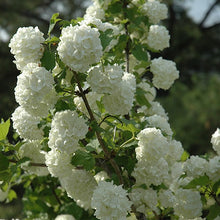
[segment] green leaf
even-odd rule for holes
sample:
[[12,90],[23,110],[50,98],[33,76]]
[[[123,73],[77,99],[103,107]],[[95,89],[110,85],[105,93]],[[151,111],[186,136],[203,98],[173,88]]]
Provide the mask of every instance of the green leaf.
[[197,186],[207,186],[210,182],[209,178],[207,177],[209,176],[202,176],[194,179],[185,186],[182,188],[187,189],[197,188]]
[[134,57],[140,61],[148,61],[148,56],[147,51],[145,51],[143,47],[139,44],[135,45],[131,52],[133,52],[131,53],[135,56]]
[[3,140],[5,140],[9,131],[10,123],[10,119],[9,119],[5,122],[3,121],[0,125],[0,141]]
[[10,203],[13,199],[16,199],[17,198],[17,194],[16,193],[14,190],[10,189],[7,197]]
[[212,205],[209,209],[209,213],[207,217],[206,216],[207,220],[213,220],[220,215],[220,206],[217,204]]
[[116,1],[115,3],[111,4],[108,6],[108,10],[107,11],[113,14],[117,14],[121,12],[123,7],[122,2],[120,1]]
[[105,32],[101,32],[100,37],[101,42],[103,49],[104,51],[105,49],[108,45],[109,45],[113,38],[112,36],[113,30],[111,29],[106,30]]
[[77,150],[72,158],[71,163],[73,164],[71,165],[78,166],[82,166],[87,170],[92,170],[95,166],[95,160],[93,156],[89,153],[85,152],[86,151]]
[[148,100],[147,100],[145,96],[146,92],[146,91],[139,87],[136,88],[136,92],[135,96],[136,94],[136,99],[139,105],[143,106],[144,105],[148,107],[149,109],[151,106],[151,105]]
[[9,166],[9,162],[7,158],[8,157],[5,157],[1,152],[0,154],[0,171],[2,171],[7,170]]
[[54,52],[50,51],[46,49],[45,50],[43,56],[41,59],[41,63],[43,67],[44,67],[48,70],[52,70],[55,66],[56,65],[55,56]]
[[54,28],[57,22],[61,20],[59,17],[58,19],[59,13],[56,13],[52,15],[50,22],[48,33],[49,36],[50,34]]
[[187,160],[189,157],[190,156],[188,152],[184,151],[181,157],[181,161],[183,161],[183,162]]
[[136,122],[132,120],[122,119],[121,118],[122,123],[123,124],[119,123],[116,124],[117,128],[118,128],[125,131],[129,131],[133,133],[138,132],[139,130],[139,129],[135,127]]

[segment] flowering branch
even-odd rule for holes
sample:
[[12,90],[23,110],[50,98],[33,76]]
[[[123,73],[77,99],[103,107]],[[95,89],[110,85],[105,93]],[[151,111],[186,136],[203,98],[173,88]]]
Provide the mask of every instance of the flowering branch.
[[[120,169],[117,164],[111,156],[111,155],[108,150],[104,143],[104,142],[99,132],[96,129],[95,134],[96,132],[96,136],[106,156],[109,160],[117,175],[119,179],[120,184],[123,184],[123,180]],[[90,117],[90,120],[95,122],[97,125],[97,122],[94,116],[87,99],[84,93],[79,79],[78,78],[77,73],[74,71],[72,71],[73,73],[78,86],[79,90],[80,93],[85,105]]]

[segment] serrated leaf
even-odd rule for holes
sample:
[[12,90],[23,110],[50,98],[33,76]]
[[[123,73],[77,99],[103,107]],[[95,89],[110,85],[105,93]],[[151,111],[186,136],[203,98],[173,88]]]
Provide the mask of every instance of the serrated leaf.
[[113,30],[111,29],[106,30],[105,32],[101,32],[100,37],[101,42],[103,49],[104,51],[105,49],[108,45],[109,45],[113,38],[112,36]]
[[79,150],[77,150],[72,158],[71,163],[72,165],[77,166],[82,166],[87,170],[92,170],[95,166],[95,160],[93,156],[89,153]]
[[149,109],[151,106],[151,105],[148,100],[147,100],[145,96],[146,92],[146,91],[139,87],[137,87],[136,90],[136,95],[135,93],[136,99],[139,105],[143,106],[144,105],[148,107]]
[[57,17],[59,17],[59,13],[54,13],[56,14],[53,14],[50,20],[49,30],[48,31],[48,35],[50,35],[50,34],[54,28],[57,22],[61,20],[61,19]]
[[7,121],[0,124],[0,141],[3,140],[5,140],[9,131],[10,123],[10,119],[7,120]]
[[9,162],[6,156],[4,156],[1,152],[0,155],[0,171],[2,171],[7,170],[9,166]]
[[203,176],[196,178],[191,181],[185,186],[182,188],[187,189],[197,188],[195,187],[199,186],[207,186],[210,182],[209,178],[207,177],[209,176]]
[[143,47],[139,44],[138,44],[136,45],[135,45],[131,52],[132,52],[132,53],[137,60],[142,61],[148,61],[148,56],[147,51],[145,51]]
[[44,52],[43,57],[41,59],[41,65],[47,69],[48,71],[53,69],[55,67],[56,63],[55,56],[54,52],[50,51],[46,49]]

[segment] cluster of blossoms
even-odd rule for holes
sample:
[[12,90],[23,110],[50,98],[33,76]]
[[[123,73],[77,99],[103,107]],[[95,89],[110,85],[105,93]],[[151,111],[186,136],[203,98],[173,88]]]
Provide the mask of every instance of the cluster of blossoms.
[[[15,97],[20,106],[15,111],[12,116],[13,125],[19,135],[25,142],[18,151],[19,158],[26,157],[30,158],[30,162],[22,164],[22,168],[28,172],[40,176],[50,175],[58,179],[61,186],[68,196],[74,200],[78,205],[86,210],[94,209],[94,215],[100,220],[120,220],[137,219],[133,214],[140,214],[152,218],[160,216],[161,212],[166,209],[171,209],[176,218],[183,219],[198,219],[202,214],[202,202],[199,189],[184,188],[195,178],[206,176],[214,183],[219,180],[220,172],[220,129],[216,130],[212,137],[211,142],[218,155],[210,159],[205,159],[198,156],[192,156],[183,161],[182,157],[184,150],[180,142],[174,139],[173,132],[169,124],[167,114],[159,102],[155,101],[156,95],[156,88],[167,90],[180,75],[174,62],[161,57],[152,59],[147,51],[142,51],[147,57],[141,57],[135,52],[131,55],[133,48],[128,48],[130,43],[145,49],[155,52],[161,51],[169,46],[170,37],[167,29],[158,23],[167,17],[167,7],[158,0],[150,0],[146,2],[135,0],[129,2],[126,7],[137,10],[142,16],[146,16],[146,21],[142,21],[138,30],[123,30],[123,25],[116,26],[107,22],[105,13],[112,1],[95,1],[87,10],[83,20],[62,28],[61,35],[56,43],[57,47],[54,58],[56,62],[49,72],[40,62],[44,50],[43,43],[47,44],[51,39],[45,42],[43,35],[38,28],[20,28],[10,42],[11,51],[15,56],[15,62],[18,69],[22,72],[18,77],[17,85],[15,89]],[[106,131],[99,126],[111,117],[123,122],[123,118],[133,118],[134,124],[129,124],[124,131],[124,123],[119,129],[112,119],[108,121],[113,128],[106,127]],[[134,161],[132,170],[126,170],[127,166],[121,162],[119,166],[114,159],[114,153],[120,158],[131,156]],[[117,45],[125,35],[128,40],[125,52],[117,51]],[[75,220],[72,215],[58,215],[56,219]],[[74,164],[73,159],[80,161],[79,151],[82,155],[87,155],[79,166]],[[127,155],[126,144],[131,144],[132,155]],[[134,128],[131,133],[135,136],[127,140],[130,127]],[[115,52],[119,54],[118,62],[110,55]],[[144,75],[149,71],[153,74],[152,80]],[[92,169],[84,167],[85,161],[90,162]],[[120,18],[111,19],[117,24]],[[121,56],[126,57],[126,62],[121,60]],[[130,184],[123,184],[123,179]],[[137,143],[129,143],[136,139]],[[43,139],[46,147],[41,144]],[[129,64],[129,58],[134,59]],[[140,41],[140,45],[134,44]],[[144,100],[143,106],[140,100]],[[116,179],[115,175],[119,180],[119,184]],[[145,33],[140,30],[144,28]]]

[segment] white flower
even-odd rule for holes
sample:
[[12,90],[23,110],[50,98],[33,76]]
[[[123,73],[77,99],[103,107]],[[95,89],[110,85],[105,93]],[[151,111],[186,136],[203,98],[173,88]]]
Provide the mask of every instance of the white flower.
[[202,212],[202,206],[201,197],[199,193],[199,192],[191,190],[192,189],[178,189],[175,193],[175,197],[174,212],[177,216],[182,217],[184,217],[190,219],[195,218],[201,216]]
[[137,220],[137,219],[134,213],[130,213],[132,214],[130,216],[125,219],[127,220]]
[[102,55],[102,49],[101,42],[99,38],[99,33],[97,29],[86,25],[80,25],[82,26],[75,25],[77,26],[70,26],[63,28],[57,50],[61,60],[73,70],[79,72],[84,72],[88,70],[90,65],[99,62]]
[[139,146],[135,149],[136,153],[137,160],[140,161],[144,160],[145,161],[149,161],[153,162],[154,160],[155,162],[157,161],[166,154],[167,149],[168,145],[167,139],[163,136],[160,130],[155,128],[146,128],[140,132],[137,136],[138,140],[139,140],[138,145]]
[[213,149],[218,153],[216,154],[220,155],[220,130],[218,127],[217,129],[213,135],[212,134],[211,142],[213,146]]
[[150,64],[150,69],[153,74],[153,83],[157,89],[161,88],[165,90],[169,89],[173,83],[179,76],[179,72],[176,68],[176,64],[172,61],[163,59],[160,57],[161,58],[153,59],[151,65]]
[[93,67],[90,69],[88,74],[87,81],[91,87],[92,89],[92,91],[102,94],[106,93],[110,94],[114,92],[119,86],[124,72],[121,67],[122,66],[114,65],[110,66],[112,65],[104,66],[98,65],[94,67]]
[[145,98],[150,102],[151,102],[155,99],[156,95],[156,89],[148,83],[145,81],[140,83],[136,86],[139,87],[144,90],[145,90],[146,94],[145,92]]
[[32,115],[31,115],[21,106],[17,107],[12,115],[13,127],[20,136],[25,139],[34,140],[39,140],[43,138],[43,131],[37,127],[40,122],[40,117],[36,117]]
[[24,164],[22,167],[23,169],[30,173],[35,174],[39,176],[45,176],[49,174],[47,167],[45,167],[43,166],[45,163],[45,152],[41,150],[42,145],[41,147],[40,141],[28,141],[19,148],[19,152],[18,153],[21,158],[26,157],[30,158],[30,162],[33,163],[42,164],[42,166],[38,166],[28,165],[28,166]]
[[15,61],[14,61],[17,67],[17,69],[22,70],[29,63],[39,63],[41,58],[43,54],[43,47],[42,43],[45,41],[43,37],[43,33],[39,31],[38,27],[32,28],[34,27],[23,27],[18,29],[16,33],[12,38],[10,41],[9,46],[11,49],[11,53],[16,56],[15,57]]
[[216,156],[211,159],[209,161],[208,165],[208,169],[206,173],[210,179],[211,180],[215,182],[219,180],[220,180],[220,156]]
[[155,115],[147,117],[146,118],[146,119],[150,126],[158,128],[167,135],[172,136],[173,134],[172,129],[171,131],[170,125],[167,120],[163,117],[155,114]]
[[78,148],[79,147],[78,140],[83,139],[88,131],[88,126],[86,125],[86,121],[81,117],[79,117],[76,111],[66,110],[65,111],[59,112],[56,113],[52,121],[51,128],[49,135],[49,139],[48,146],[52,149],[57,149],[63,152],[71,153],[75,152]]
[[142,188],[138,188],[134,187],[129,195],[130,198],[136,208],[137,211],[145,214],[148,211],[157,211],[157,204],[158,200],[157,196],[157,192],[150,188],[148,189],[147,190]]
[[100,6],[97,2],[93,2],[93,4],[89,6],[86,10],[86,13],[84,17],[85,19],[89,16],[97,18],[98,19],[102,19],[100,20],[104,19],[105,13],[105,12]]
[[156,50],[163,50],[165,48],[169,47],[169,43],[170,37],[168,30],[164,27],[159,25],[151,25],[149,30],[147,39],[147,43],[149,46],[150,47]]
[[[86,94],[86,97],[90,106],[91,110],[95,112],[98,112],[98,107],[96,101],[100,101],[102,95],[100,94],[95,93],[97,92],[90,92]],[[74,102],[78,110],[79,110],[85,114],[85,115],[89,116],[88,111],[82,98],[78,96],[74,98]]]
[[53,107],[57,100],[56,94],[53,86],[54,82],[52,74],[43,67],[39,67],[37,63],[29,63],[23,70],[22,74],[18,75],[17,85],[15,89],[15,98],[18,103],[22,106],[30,113],[35,116],[47,117],[48,111]]
[[95,178],[88,172],[84,170],[76,169],[72,169],[68,176],[64,176],[59,178],[61,185],[66,191],[68,196],[72,198],[78,205],[86,210],[90,209],[91,207],[91,201],[93,193],[94,190],[97,185]]
[[160,22],[160,20],[166,19],[167,18],[168,10],[166,5],[159,2],[160,1],[152,0],[148,0],[147,2],[142,5],[142,10],[144,14],[148,16],[150,23],[156,24]]
[[94,176],[94,177],[97,182],[97,183],[101,181],[105,181],[106,179],[110,179],[109,178],[108,174],[104,171],[101,171]]
[[75,218],[71,215],[65,214],[61,214],[63,215],[59,215],[54,219],[57,220],[75,220]]
[[175,200],[175,197],[172,192],[172,191],[168,189],[169,190],[160,190],[159,193],[159,201],[162,207],[166,208],[170,207],[174,207],[173,206]]
[[74,167],[71,164],[71,158],[72,154],[68,154],[64,152],[61,152],[55,149],[53,149],[47,153],[46,154],[45,156],[46,160],[45,162],[47,166],[49,171],[52,176],[61,178],[69,175],[69,174]]
[[100,219],[103,220],[126,220],[126,216],[130,209],[132,203],[128,200],[127,196],[127,192],[123,189],[121,185],[119,186],[115,185],[111,182],[100,181],[97,186],[93,193],[91,206],[96,210],[95,212],[95,216]]
[[205,175],[206,172],[208,167],[208,161],[198,156],[190,156],[190,158],[185,161],[184,166],[184,171],[186,171],[187,175],[188,176],[196,178],[197,177]]
[[109,4],[110,4],[112,0],[98,1],[100,0],[93,0],[93,2],[97,4],[105,10],[107,9]]
[[106,110],[109,114],[114,115],[123,115],[128,114],[131,109],[133,105],[134,98],[134,94],[136,89],[136,81],[134,75],[133,75],[129,73],[124,73],[124,74],[117,88],[109,95],[104,95],[103,99],[103,103]]

